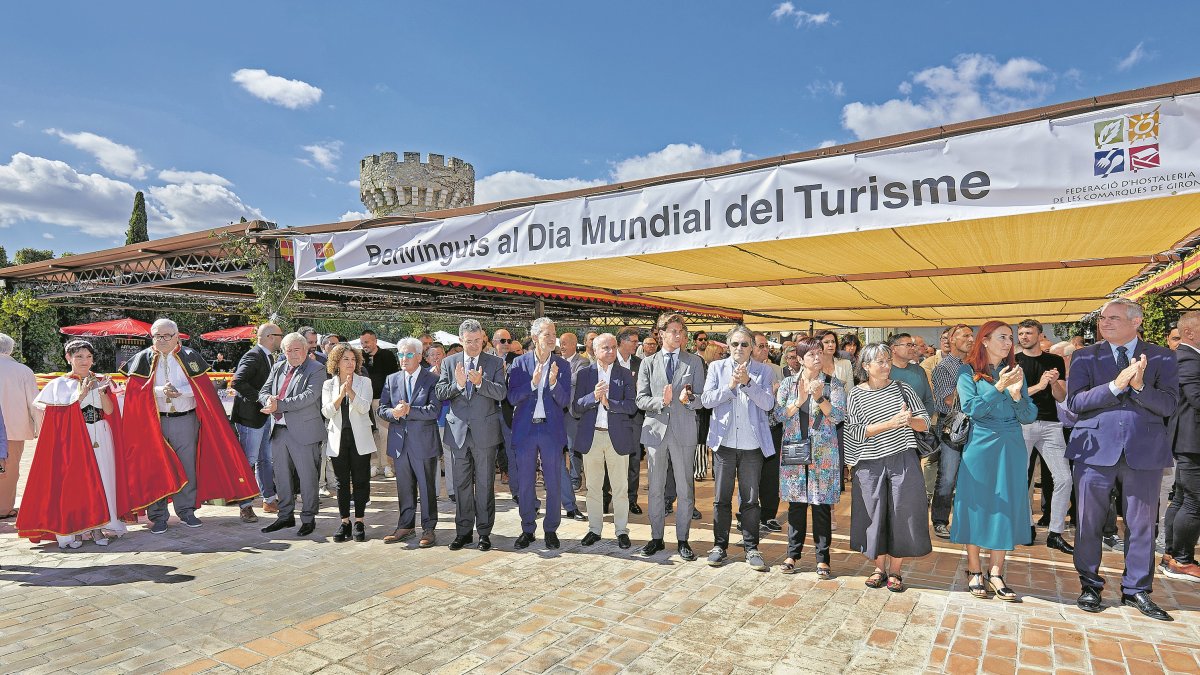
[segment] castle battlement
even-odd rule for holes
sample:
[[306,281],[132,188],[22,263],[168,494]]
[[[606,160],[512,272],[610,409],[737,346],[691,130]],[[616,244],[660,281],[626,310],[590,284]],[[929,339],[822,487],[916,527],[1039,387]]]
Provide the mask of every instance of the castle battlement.
[[422,162],[420,152],[404,152],[402,162],[397,152],[385,152],[364,157],[360,163],[360,199],[374,216],[410,215],[427,211],[468,206],[474,204],[474,189],[475,177],[473,165],[458,158],[432,153],[428,153],[428,161]]

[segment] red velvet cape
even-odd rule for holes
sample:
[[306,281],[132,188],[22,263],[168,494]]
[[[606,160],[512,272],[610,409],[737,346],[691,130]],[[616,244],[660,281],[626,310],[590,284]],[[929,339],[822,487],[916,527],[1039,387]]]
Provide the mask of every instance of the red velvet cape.
[[18,535],[36,542],[53,539],[54,535],[67,536],[102,527],[111,521],[104,488],[91,441],[79,404],[48,406],[16,520]]
[[[239,442],[219,400],[214,386],[206,373],[191,374],[186,367],[182,370],[189,379],[195,399],[199,426],[196,461],[196,509],[206,501],[218,499],[237,501],[253,498],[259,494],[256,480]],[[157,406],[153,391],[153,380],[130,372],[125,398],[124,414],[126,425],[125,443],[132,454],[153,456],[165,450],[175,456],[162,434]],[[158,357],[156,353],[150,371],[154,374]]]
[[187,483],[186,472],[177,456],[165,443],[160,446],[131,446],[125,440],[125,425],[114,395],[109,390],[108,394],[114,403],[114,414],[104,417],[110,426],[115,450],[117,495],[116,504],[118,514],[129,514],[143,510],[150,505],[181,490]]

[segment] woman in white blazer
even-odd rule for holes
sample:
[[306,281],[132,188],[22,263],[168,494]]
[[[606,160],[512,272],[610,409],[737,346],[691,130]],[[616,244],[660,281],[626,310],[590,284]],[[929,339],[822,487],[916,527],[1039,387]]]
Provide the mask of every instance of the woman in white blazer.
[[[370,379],[359,374],[363,361],[362,352],[347,343],[339,343],[334,347],[327,360],[327,370],[332,377],[324,383],[322,393],[322,414],[327,419],[328,451],[338,482],[337,500],[341,519],[340,531],[333,537],[335,542],[344,542],[352,537],[359,542],[366,540],[363,518],[370,493],[370,454],[376,450],[371,429],[370,412],[373,391]],[[351,535],[350,502],[354,503],[355,521]]]

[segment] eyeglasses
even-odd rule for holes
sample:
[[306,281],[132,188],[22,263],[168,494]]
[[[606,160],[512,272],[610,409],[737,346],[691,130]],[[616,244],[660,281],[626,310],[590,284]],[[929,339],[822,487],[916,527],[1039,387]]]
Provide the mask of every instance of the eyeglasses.
[[152,338],[155,341],[166,341],[176,337],[177,334],[169,334],[167,335],[153,335]]
[[753,346],[751,342],[734,341],[730,341],[729,344],[732,347],[740,347],[747,348]]
[[495,341],[496,343],[503,344],[508,344],[514,341],[510,338],[500,338]]
[[400,357],[410,359],[415,357],[417,353],[413,352],[406,352],[398,354]]
[[282,337],[283,333],[273,333],[271,334],[267,334],[263,336],[265,337]]
[[906,343],[898,343],[893,346],[909,348],[917,346],[915,342],[908,342]]

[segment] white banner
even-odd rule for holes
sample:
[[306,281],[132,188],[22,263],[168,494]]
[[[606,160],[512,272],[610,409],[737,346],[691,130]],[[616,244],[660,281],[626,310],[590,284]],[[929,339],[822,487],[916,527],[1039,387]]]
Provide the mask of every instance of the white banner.
[[1039,121],[888,150],[805,161],[771,168],[410,225],[295,238],[296,277],[302,281],[455,272],[665,252],[1034,212],[1166,196],[1200,191],[1200,95],[1189,95],[1049,121]]

